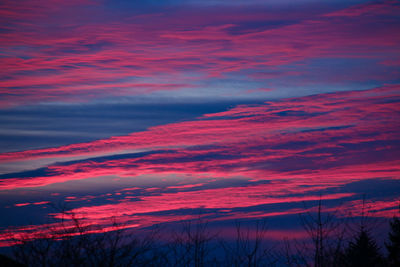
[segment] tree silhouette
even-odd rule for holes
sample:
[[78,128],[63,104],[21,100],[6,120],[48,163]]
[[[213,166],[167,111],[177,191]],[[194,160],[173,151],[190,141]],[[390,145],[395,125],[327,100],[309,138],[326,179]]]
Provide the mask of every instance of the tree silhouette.
[[62,208],[60,211],[62,215],[61,222],[55,225],[49,223],[46,231],[33,233],[26,233],[22,232],[11,236],[14,243],[13,250],[14,258],[26,266],[39,267],[55,266],[59,267],[76,266],[97,266],[101,267],[124,266],[152,266],[148,263],[155,260],[153,258],[156,251],[155,244],[157,237],[157,230],[150,230],[148,234],[142,237],[137,236],[131,232],[126,231],[124,225],[117,222],[111,218],[110,220],[109,231],[104,231],[100,225],[87,224],[84,219],[79,217],[75,214]]
[[[232,239],[217,241],[217,234],[211,231],[208,224],[200,215],[197,220],[182,221],[181,229],[162,235],[159,229],[141,229],[140,234],[111,219],[106,225],[106,230],[102,225],[90,224],[82,217],[64,209],[59,212],[63,215],[57,224],[47,224],[47,228],[29,229],[23,231],[7,232],[13,236],[7,238],[13,242],[14,261],[0,254],[0,266],[58,267],[77,266],[121,267],[128,266],[201,267],[223,266],[236,267],[281,266],[312,267],[389,267],[400,266],[400,218],[395,216],[390,222],[390,231],[385,245],[388,251],[388,257],[384,258],[373,236],[374,226],[368,217],[364,215],[364,203],[360,223],[351,228],[332,212],[324,212],[321,199],[316,208],[300,215],[301,223],[309,238],[299,242],[295,239],[285,242],[284,254],[267,249],[268,230],[265,220],[259,220],[245,228],[237,221],[236,226],[236,236]],[[357,233],[351,237],[347,232]],[[347,244],[344,240],[351,240]]]
[[208,231],[208,222],[199,217],[195,220],[182,221],[182,231],[174,233],[168,245],[169,255],[169,265],[172,266],[194,267],[213,266],[217,266],[216,260],[212,258],[211,253],[212,250],[211,243],[217,236]]
[[343,242],[346,232],[344,221],[337,218],[337,212],[325,212],[322,203],[322,198],[320,197],[317,208],[315,212],[306,212],[300,215],[301,225],[307,234],[309,238],[307,241],[299,242],[296,240],[285,240],[284,255],[287,266],[295,266],[332,267],[341,266],[339,261],[343,248]]
[[368,214],[368,210],[366,213],[365,195],[363,195],[360,222],[355,230],[349,229],[356,233],[350,241],[341,258],[342,262],[342,266],[351,267],[377,267],[384,266],[384,258],[380,251],[379,247],[374,239],[371,234],[372,229],[376,226],[376,221],[372,221]]
[[379,250],[379,248],[375,241],[371,236],[369,232],[364,228],[362,228],[354,240],[350,242],[348,247],[345,252],[343,261],[343,265],[349,267],[371,267],[382,266],[383,262],[383,258]]
[[400,266],[400,220],[398,217],[394,217],[390,222],[389,242],[385,243],[385,245],[388,251],[388,265],[391,266]]
[[257,220],[254,224],[244,228],[238,220],[236,223],[236,238],[234,243],[230,244],[226,242],[221,242],[225,252],[225,266],[240,267],[245,266],[249,267],[268,266],[274,266],[276,261],[275,255],[273,255],[266,247],[264,243],[267,236],[267,224],[265,219],[263,220]]
[[0,254],[0,266],[5,267],[27,267],[27,266],[20,263],[5,255]]

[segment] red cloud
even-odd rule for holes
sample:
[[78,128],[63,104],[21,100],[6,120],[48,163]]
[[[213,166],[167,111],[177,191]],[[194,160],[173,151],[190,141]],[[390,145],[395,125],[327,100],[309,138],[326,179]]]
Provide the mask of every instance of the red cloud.
[[293,182],[316,185],[320,182],[339,185],[351,181],[388,176],[392,178],[399,178],[398,135],[399,128],[398,119],[399,107],[396,101],[387,101],[399,97],[398,85],[370,90],[327,94],[269,102],[255,106],[239,106],[225,112],[205,115],[197,120],[170,124],[154,127],[146,131],[92,142],[69,145],[56,148],[33,150],[1,154],[0,158],[3,162],[12,161],[24,161],[37,158],[58,158],[87,155],[102,155],[106,153],[121,153],[125,151],[141,149],[150,152],[138,157],[127,157],[119,159],[105,158],[101,160],[89,159],[76,162],[48,166],[44,174],[28,177],[20,177],[16,174],[0,181],[0,189],[14,189],[24,187],[37,187],[74,180],[113,175],[121,177],[133,177],[143,175],[157,175],[178,174],[209,175],[219,177],[241,176],[253,180],[289,179]]
[[[180,147],[213,145],[217,151],[221,149],[217,146],[231,146],[235,149],[250,142],[256,146],[266,144],[270,146],[297,141],[318,140],[319,142],[308,147],[295,150],[295,153],[320,147],[335,147],[339,144],[325,142],[335,137],[340,137],[340,143],[352,143],[375,140],[397,139],[398,123],[398,117],[399,105],[395,102],[386,100],[398,97],[399,86],[395,85],[364,91],[357,91],[326,94],[268,102],[264,105],[254,106],[239,106],[228,111],[212,114],[207,114],[198,120],[176,123],[153,127],[146,131],[86,143],[82,143],[52,148],[5,153],[0,154],[0,162],[27,160],[38,158],[47,158],[88,155],[97,155],[141,149],[152,150],[163,148],[170,149],[175,149]],[[191,150],[189,153],[202,153]],[[277,157],[282,157],[281,152]]]
[[[197,87],[199,82],[231,73],[242,71],[248,72],[246,79],[264,79],[272,76],[284,79],[293,75],[298,76],[299,71],[290,71],[273,74],[277,67],[315,58],[357,58],[387,60],[398,54],[400,39],[397,33],[400,27],[395,19],[399,12],[397,2],[392,1],[381,4],[365,4],[360,7],[354,7],[324,16],[311,15],[306,19],[277,27],[235,33],[235,28],[250,22],[269,19],[277,20],[278,15],[258,11],[252,16],[241,10],[230,9],[223,15],[203,9],[215,24],[209,25],[200,20],[201,15],[190,11],[176,14],[188,27],[181,28],[172,14],[147,14],[139,17],[109,22],[81,21],[87,10],[79,8],[92,3],[59,4],[52,1],[41,1],[33,6],[30,2],[16,5],[13,1],[4,1],[0,18],[7,22],[5,31],[0,33],[0,42],[4,55],[0,60],[3,78],[0,82],[2,97],[0,107],[51,101],[85,101],[98,97],[146,94],[153,91],[186,89]],[[92,12],[99,16],[108,17],[100,9],[94,8]],[[293,13],[288,16],[296,21],[300,15]],[[391,74],[385,74],[395,79],[398,75],[395,71]],[[44,24],[54,25],[54,28],[39,27]],[[389,14],[382,23],[381,13]],[[369,16],[359,19],[359,15],[367,12]],[[358,81],[368,80],[372,77],[359,77]],[[71,22],[69,17],[76,17],[77,21]],[[187,76],[188,72],[198,74]],[[351,19],[356,14],[357,20]]]

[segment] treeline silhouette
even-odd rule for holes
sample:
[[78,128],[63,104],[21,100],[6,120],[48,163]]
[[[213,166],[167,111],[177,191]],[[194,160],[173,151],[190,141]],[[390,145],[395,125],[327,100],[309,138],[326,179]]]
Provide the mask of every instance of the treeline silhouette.
[[272,247],[268,242],[268,228],[265,220],[259,220],[250,225],[236,222],[232,239],[224,239],[210,229],[208,222],[199,215],[198,219],[183,221],[179,230],[164,229],[160,227],[154,227],[137,235],[113,220],[111,227],[105,232],[100,226],[86,225],[73,213],[63,210],[63,219],[56,229],[49,227],[45,233],[38,233],[34,235],[23,234],[8,236],[17,244],[12,247],[13,254],[11,258],[0,254],[0,266],[39,266],[43,267],[86,266],[112,267],[117,266],[159,266],[164,267],[175,266],[179,267],[240,266],[254,267],[263,266],[351,267],[400,267],[400,219],[396,216],[389,220],[389,232],[383,247],[378,246],[377,241],[373,238],[374,222],[364,212],[364,207],[357,223],[350,223],[339,220],[334,212],[324,212],[320,201],[316,211],[304,213],[300,216],[300,222],[308,238],[299,240],[286,238],[281,245]]

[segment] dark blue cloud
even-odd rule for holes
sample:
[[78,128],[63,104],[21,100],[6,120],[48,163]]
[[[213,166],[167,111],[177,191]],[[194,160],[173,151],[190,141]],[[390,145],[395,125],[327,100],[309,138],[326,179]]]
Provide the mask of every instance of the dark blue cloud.
[[108,103],[60,105],[41,105],[22,107],[17,107],[9,109],[0,109],[0,152],[6,152],[51,147],[74,143],[86,142],[108,137],[128,134],[145,130],[150,127],[180,121],[193,119],[207,113],[221,112],[239,103],[227,100],[226,102],[170,103],[132,103],[112,104]]

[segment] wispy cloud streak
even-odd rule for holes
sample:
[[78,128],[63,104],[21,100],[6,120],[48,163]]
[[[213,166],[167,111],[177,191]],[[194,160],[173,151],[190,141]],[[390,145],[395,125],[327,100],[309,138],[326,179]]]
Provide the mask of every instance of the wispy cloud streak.
[[[197,120],[170,124],[154,127],[146,131],[92,142],[71,145],[54,148],[0,154],[0,160],[4,162],[15,161],[25,161],[38,158],[58,158],[87,155],[87,160],[51,165],[32,173],[6,174],[0,182],[0,188],[5,189],[42,186],[72,180],[111,175],[130,177],[148,174],[157,175],[195,173],[207,173],[224,177],[240,175],[254,179],[273,179],[293,176],[300,181],[302,176],[318,180],[317,176],[336,177],[344,180],[370,178],[392,174],[398,176],[399,148],[400,141],[397,134],[400,128],[399,122],[399,86],[388,86],[371,90],[327,94],[269,102],[261,105],[239,106],[225,112],[205,115]],[[150,151],[143,154],[123,154],[124,151],[139,149]],[[117,153],[121,156],[96,157],[105,153]]]
[[[149,7],[147,1],[135,1],[134,6],[128,1],[7,1],[0,2],[0,108],[9,128],[3,131],[9,137],[18,130],[19,118],[6,113],[25,107],[46,107],[44,114],[56,105],[58,109],[91,101],[94,109],[103,104],[117,108],[120,103],[137,103],[144,99],[156,107],[150,115],[145,105],[135,107],[138,111],[125,116],[123,124],[139,124],[163,111],[161,103],[186,103],[173,111],[178,113],[195,99],[198,105],[211,98],[219,108],[202,107],[186,116],[170,118],[124,128],[122,133],[114,130],[98,135],[87,133],[87,138],[77,136],[72,142],[67,138],[74,131],[40,131],[39,126],[21,130],[21,135],[28,133],[38,135],[49,132],[63,140],[56,143],[65,145],[34,145],[21,151],[4,149],[0,156],[3,172],[0,176],[0,198],[8,200],[0,209],[4,210],[41,212],[59,220],[61,213],[47,213],[45,204],[59,198],[72,205],[70,209],[88,225],[99,224],[109,231],[108,219],[113,215],[128,227],[143,227],[193,218],[198,211],[213,221],[266,217],[292,217],[305,210],[300,203],[314,203],[322,197],[327,210],[335,210],[341,201],[344,210],[360,209],[360,194],[368,190],[375,205],[368,208],[373,216],[389,218],[394,211],[397,199],[396,186],[400,178],[400,88],[399,84],[400,14],[399,1],[368,2],[352,6],[348,3],[334,4],[329,2],[317,6],[304,0],[305,8],[289,10],[280,4],[264,4],[259,1],[238,5],[213,1],[219,8],[206,3],[198,4],[191,1],[184,5],[172,0]],[[45,232],[48,226],[58,228],[59,223],[21,227],[10,231]],[[363,186],[365,182],[385,190],[385,197]],[[102,121],[100,113],[94,112],[96,119],[96,131],[112,119]],[[223,102],[243,104],[224,109]],[[120,116],[129,105],[116,112],[113,116]],[[0,244],[8,244],[8,240],[0,238]]]
[[[300,16],[298,12],[273,12],[252,7],[246,10],[236,7],[226,8],[223,15],[207,7],[196,9],[188,7],[181,10],[161,9],[153,13],[123,15],[117,20],[109,10],[101,8],[102,3],[75,1],[67,4],[53,1],[40,1],[36,5],[27,0],[17,4],[11,1],[3,1],[0,16],[6,23],[0,34],[0,47],[3,51],[1,59],[1,107],[42,102],[79,102],[114,96],[146,95],[158,91],[172,90],[174,95],[186,95],[180,91],[195,92],[200,87],[214,86],[215,80],[234,74],[249,80],[267,82],[261,74],[286,73],[283,78],[275,77],[280,83],[293,75],[293,71],[282,71],[280,67],[292,67],[314,59],[344,58],[369,60],[380,73],[374,75],[375,84],[397,79],[398,73],[395,68],[377,62],[388,62],[399,54],[399,10],[397,1],[388,1],[378,4],[370,3],[331,12],[329,10],[315,14],[311,11]],[[357,77],[358,82],[369,81],[372,76],[368,76]],[[305,69],[294,72],[305,74],[311,71]],[[203,21],[204,13],[209,17],[208,22]],[[213,91],[219,97],[225,94]],[[178,21],[185,21],[185,27]],[[122,12],[117,9],[113,12]]]

